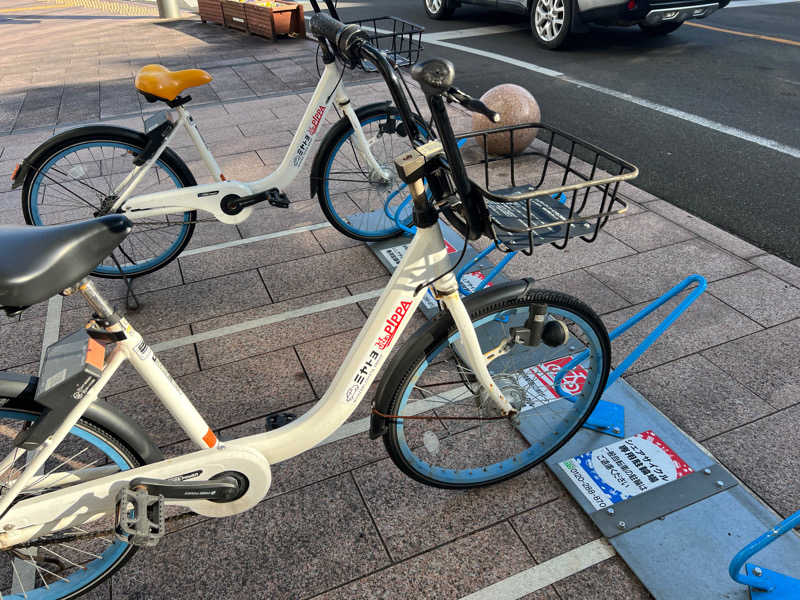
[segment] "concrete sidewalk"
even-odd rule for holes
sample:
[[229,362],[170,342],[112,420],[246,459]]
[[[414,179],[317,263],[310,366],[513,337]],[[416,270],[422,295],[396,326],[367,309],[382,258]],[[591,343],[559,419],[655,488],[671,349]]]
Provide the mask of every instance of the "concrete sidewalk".
[[[359,433],[275,466],[269,497],[255,509],[227,520],[191,520],[154,549],[139,552],[127,567],[87,598],[458,598],[601,537],[599,532],[543,466],[492,488],[466,492],[436,490],[411,482],[387,459],[382,445]],[[509,277],[534,276],[542,286],[577,295],[601,314],[609,330],[692,272],[707,277],[710,289],[631,370],[626,380],[708,450],[778,513],[785,516],[800,507],[800,484],[794,474],[800,457],[800,379],[796,360],[800,337],[800,270],[628,184],[623,191],[632,206],[627,217],[611,221],[593,245],[573,241],[565,251],[540,247],[533,257],[516,257],[504,271]],[[8,177],[18,160],[60,128],[99,120],[141,129],[143,112],[161,108],[144,102],[132,86],[133,73],[143,64],[159,62],[173,68],[195,66],[211,71],[216,81],[194,92],[190,108],[227,177],[252,180],[274,168],[315,84],[314,45],[302,40],[263,41],[190,18],[163,23],[149,18],[105,15],[77,8],[0,0],[0,18],[0,130],[9,133],[0,138],[0,223],[23,223],[18,191],[11,192]],[[143,308],[129,317],[153,345],[287,311],[382,288],[389,275],[364,244],[347,239],[327,225],[316,199],[309,199],[307,171],[287,191],[291,209],[260,208],[240,226],[200,223],[189,248],[202,250],[136,282]],[[321,396],[369,312],[372,302],[352,302],[339,308],[197,343],[184,343],[158,354],[222,439],[263,431],[264,416],[280,410],[303,413]],[[617,556],[526,596],[533,599],[649,598],[647,591]],[[135,375],[127,369],[110,385],[108,400],[139,420],[169,455],[189,449],[183,434]],[[46,322],[46,305],[37,305],[14,319],[0,317],[0,368],[36,373]],[[62,335],[82,326],[89,311],[73,298],[66,298],[58,321]],[[384,84],[370,77],[349,87],[356,105],[389,97]],[[217,249],[208,246],[318,224],[323,227]],[[615,343],[613,356],[622,357],[643,335],[643,325]],[[202,181],[203,169],[183,139],[174,146]],[[123,285],[103,280],[99,287],[113,299],[123,297]],[[456,129],[469,127],[469,120],[456,114]],[[368,416],[366,402],[352,419]],[[30,43],[32,34],[48,45]]]

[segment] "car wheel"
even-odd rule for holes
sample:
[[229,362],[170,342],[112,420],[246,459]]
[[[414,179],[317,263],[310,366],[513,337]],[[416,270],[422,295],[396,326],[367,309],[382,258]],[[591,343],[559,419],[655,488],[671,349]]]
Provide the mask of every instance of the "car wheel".
[[563,46],[570,32],[572,16],[572,0],[533,0],[530,16],[532,33],[538,44],[549,49],[556,49]]
[[680,22],[673,22],[669,23],[661,23],[657,25],[652,25],[645,23],[640,23],[639,26],[644,33],[650,36],[662,36],[671,33],[680,27],[684,23]]
[[425,10],[428,16],[433,19],[440,20],[446,19],[452,16],[456,8],[454,0],[424,0]]

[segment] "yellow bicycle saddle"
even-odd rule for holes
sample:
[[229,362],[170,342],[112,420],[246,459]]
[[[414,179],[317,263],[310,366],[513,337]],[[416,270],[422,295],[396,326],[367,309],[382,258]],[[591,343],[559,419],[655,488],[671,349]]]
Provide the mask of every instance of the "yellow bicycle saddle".
[[151,64],[141,68],[135,78],[135,88],[146,96],[167,102],[173,101],[182,92],[188,88],[204,85],[212,81],[212,76],[202,69],[191,69],[175,71],[171,71],[161,65]]

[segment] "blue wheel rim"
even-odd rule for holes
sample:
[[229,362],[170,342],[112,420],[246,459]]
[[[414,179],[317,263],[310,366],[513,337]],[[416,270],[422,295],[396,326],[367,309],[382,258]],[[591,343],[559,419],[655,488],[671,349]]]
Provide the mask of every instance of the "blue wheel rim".
[[[473,468],[457,469],[449,469],[432,465],[415,454],[406,439],[403,418],[397,418],[394,424],[398,445],[405,460],[419,473],[442,484],[457,486],[469,486],[478,485],[513,474],[546,457],[557,443],[567,437],[579,419],[587,412],[590,402],[595,396],[601,383],[601,377],[593,377],[582,395],[583,401],[574,402],[573,425],[564,427],[561,434],[553,436],[551,443],[544,445],[545,450],[540,450],[533,445],[513,456],[489,465],[477,465]],[[599,372],[602,361],[602,346],[596,334],[586,321],[571,311],[555,307],[548,306],[550,313],[569,319],[579,326],[586,337],[587,348],[591,350],[590,359],[595,372]],[[403,392],[396,414],[401,414],[405,408],[416,382],[439,353],[459,338],[458,331],[431,352],[419,367]],[[498,315],[504,316],[510,311],[504,310],[487,316],[473,323],[476,329],[484,324],[497,319]]]
[[[401,227],[396,226],[392,226],[379,230],[360,229],[339,216],[333,205],[330,195],[329,187],[330,175],[334,159],[337,155],[340,149],[350,138],[355,131],[351,128],[348,134],[339,141],[331,154],[329,159],[325,167],[323,181],[325,198],[324,200],[329,210],[329,213],[340,226],[357,235],[364,237],[383,237],[397,235],[402,231]],[[360,121],[362,126],[380,120],[384,119],[386,115],[380,115]],[[417,123],[420,133],[427,138],[427,132]],[[408,225],[412,219],[410,213],[404,225]],[[403,122],[400,117],[396,117],[399,122]]]
[[[85,143],[70,147],[62,151],[48,161],[38,173],[33,183],[28,204],[33,222],[37,225],[44,225],[40,216],[38,203],[34,200],[38,197],[40,185],[46,173],[51,167],[65,156],[83,149],[101,146],[136,151],[134,147],[122,143],[109,141],[101,143]],[[182,214],[184,223],[180,228],[175,240],[166,251],[146,261],[132,265],[126,265],[122,266],[123,273],[133,275],[146,271],[159,264],[174,253],[184,240],[189,230],[190,213],[188,211]],[[161,159],[154,164],[166,172],[178,188],[184,187],[177,176]],[[117,267],[108,265],[98,265],[94,272],[111,275],[119,274]]]
[[[53,600],[68,596],[88,585],[107,571],[120,559],[129,546],[127,543],[117,540],[100,553],[102,557],[85,564],[85,570],[76,571],[68,576],[69,582],[60,580],[49,584],[49,589],[43,587],[25,591],[25,595],[21,594],[4,595],[4,598],[19,600]],[[106,457],[122,470],[130,470],[129,466],[122,455],[104,441],[91,432],[74,426],[69,432],[93,445],[104,453]],[[0,409],[0,418],[14,418],[29,421],[34,420],[34,415],[19,411]]]

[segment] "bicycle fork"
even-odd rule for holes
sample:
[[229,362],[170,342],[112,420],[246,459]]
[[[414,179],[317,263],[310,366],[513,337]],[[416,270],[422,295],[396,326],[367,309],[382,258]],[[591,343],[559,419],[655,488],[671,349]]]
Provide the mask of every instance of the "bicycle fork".
[[[507,416],[516,412],[493,380],[487,366],[489,361],[481,349],[477,335],[467,310],[459,294],[458,281],[452,272],[448,272],[433,283],[436,299],[442,301],[453,319],[460,335],[454,345],[460,357],[478,381],[483,393],[495,406],[501,415]],[[438,234],[442,248],[445,244],[438,223],[438,214],[428,199],[423,181],[423,174],[427,164],[443,152],[441,143],[433,140],[405,154],[394,161],[401,179],[407,183],[414,204],[415,224],[418,229],[429,229]]]
[[356,150],[367,164],[370,180],[381,181],[389,181],[391,178],[391,172],[379,164],[373,155],[371,145],[364,132],[361,126],[359,118],[353,108],[349,98],[338,88],[336,100],[336,104],[344,113],[350,122],[356,142],[354,145]]

